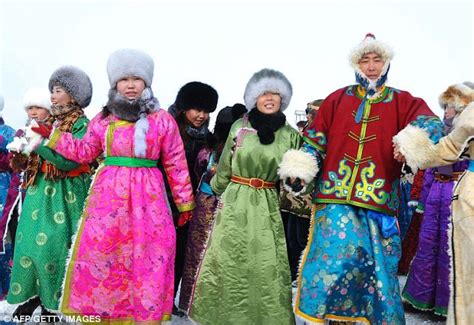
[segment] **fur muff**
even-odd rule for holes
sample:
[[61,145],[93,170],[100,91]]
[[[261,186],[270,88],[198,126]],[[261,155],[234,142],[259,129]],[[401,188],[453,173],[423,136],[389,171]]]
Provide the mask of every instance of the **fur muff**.
[[185,111],[191,109],[199,109],[209,113],[214,112],[217,106],[218,98],[218,94],[216,90],[211,86],[207,84],[198,81],[194,81],[186,84],[179,89],[175,102],[175,107],[178,112]]
[[474,100],[474,90],[464,84],[456,84],[448,87],[447,90],[442,93],[439,97],[439,103],[442,108],[445,109],[449,106],[453,106],[458,113],[467,105]]
[[141,51],[133,49],[119,49],[111,54],[107,63],[107,72],[111,89],[115,88],[118,81],[123,78],[128,77],[138,77],[142,79],[147,87],[151,87],[154,71],[154,61],[149,55]]
[[286,190],[291,193],[295,195],[305,192],[306,186],[299,192],[295,193],[286,183],[286,178],[299,178],[303,180],[307,186],[316,176],[319,170],[319,168],[316,159],[310,154],[303,151],[294,149],[290,149],[283,155],[281,163],[279,165],[278,174],[280,179],[284,180],[283,185]]
[[23,97],[23,106],[25,111],[27,111],[29,107],[35,106],[47,109],[49,111],[51,111],[51,102],[50,97],[51,95],[47,88],[40,88],[34,87],[27,90]]
[[244,101],[248,112],[256,106],[256,102],[258,97],[266,92],[271,92],[278,93],[281,98],[281,105],[280,110],[283,111],[288,107],[292,96],[292,85],[282,72],[270,69],[262,69],[254,74],[247,83],[244,95]]
[[435,158],[436,154],[434,144],[430,139],[428,133],[422,129],[408,124],[404,129],[400,131],[397,135],[393,137],[393,143],[399,146],[401,152],[406,160],[406,164],[415,170],[422,169],[431,161]]
[[59,86],[65,89],[65,90],[78,104],[82,108],[87,107],[90,103],[92,96],[92,84],[88,76],[85,72],[78,68],[73,66],[62,66],[53,72],[50,78],[49,83],[49,89],[51,92],[54,86]]

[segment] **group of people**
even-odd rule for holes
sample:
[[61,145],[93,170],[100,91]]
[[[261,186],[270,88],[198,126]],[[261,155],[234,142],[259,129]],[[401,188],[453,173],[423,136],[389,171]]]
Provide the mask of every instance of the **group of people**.
[[[266,68],[252,75],[244,89],[243,102],[219,110],[213,133],[209,129],[209,114],[216,110],[219,94],[212,86],[198,81],[189,82],[178,90],[175,102],[168,110],[162,109],[152,90],[154,61],[147,53],[132,49],[116,50],[108,58],[107,71],[110,86],[107,103],[91,121],[83,114],[92,97],[92,83],[85,72],[74,66],[62,66],[49,77],[49,89],[33,89],[24,96],[24,108],[29,118],[25,128],[16,132],[0,121],[2,231],[1,288],[9,304],[20,304],[14,315],[31,315],[40,305],[42,315],[73,315],[96,316],[105,322],[160,324],[171,319],[172,314],[185,315],[200,324],[295,324],[295,315],[308,323],[335,322],[383,324],[405,324],[405,318],[397,275],[402,245],[397,217],[401,210],[400,182],[403,163],[413,169],[456,163],[463,156],[474,157],[469,140],[474,135],[472,109],[465,101],[456,107],[457,117],[448,132],[448,115],[443,124],[422,99],[385,84],[393,55],[391,48],[370,34],[351,51],[350,60],[358,83],[338,89],[324,99],[308,103],[308,122],[298,131],[288,124],[284,111],[290,104],[294,88],[282,72]],[[473,164],[462,162],[464,169],[451,168],[451,176],[459,171],[452,209],[453,291],[449,319],[459,324],[470,324],[474,285],[470,272],[473,245],[469,243],[474,194],[468,182],[472,180]],[[409,290],[410,279],[402,296],[408,300],[420,293]],[[298,289],[292,307],[292,281]],[[449,220],[438,226],[448,232]],[[427,248],[420,239],[420,250]],[[449,245],[445,236],[441,245]]]

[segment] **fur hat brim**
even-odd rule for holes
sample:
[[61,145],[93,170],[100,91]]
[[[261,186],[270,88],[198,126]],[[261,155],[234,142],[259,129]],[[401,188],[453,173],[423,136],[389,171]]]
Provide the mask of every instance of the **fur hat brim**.
[[133,49],[120,49],[110,54],[107,64],[107,70],[110,87],[111,89],[115,88],[118,81],[123,78],[130,77],[138,77],[142,79],[147,87],[151,87],[154,73],[154,61],[149,55],[141,51]]
[[278,93],[281,98],[281,105],[280,110],[283,111],[288,107],[292,96],[292,86],[291,84],[284,74],[278,71],[270,69],[262,69],[254,74],[247,83],[244,95],[244,100],[247,110],[250,110],[256,107],[257,98],[266,92],[271,92]]
[[387,71],[391,61],[393,59],[394,53],[391,47],[384,43],[378,40],[376,40],[374,36],[369,33],[364,40],[355,47],[352,50],[349,56],[349,60],[351,65],[355,71],[359,73],[360,75],[364,75],[360,69],[359,62],[363,56],[369,53],[377,53],[381,57],[384,62],[384,64],[381,75],[384,75]]
[[49,112],[51,109],[50,92],[45,88],[39,88],[35,87],[27,90],[23,97],[23,107],[26,112],[29,107],[35,106],[47,109]]
[[439,103],[441,108],[445,109],[449,106],[454,107],[456,111],[460,112],[461,110],[471,102],[474,101],[474,92],[471,88],[464,84],[456,84],[448,87],[446,91],[443,92],[439,97]]
[[50,78],[49,83],[49,89],[51,92],[54,86],[59,86],[65,89],[68,94],[77,102],[79,106],[83,108],[87,107],[90,103],[92,96],[92,84],[88,76],[85,72],[78,68],[73,66],[63,66],[54,71]]
[[207,84],[198,81],[194,81],[186,84],[179,90],[174,104],[177,111],[185,111],[191,109],[199,109],[210,113],[215,111],[217,106],[218,98],[218,94],[216,90],[211,86]]

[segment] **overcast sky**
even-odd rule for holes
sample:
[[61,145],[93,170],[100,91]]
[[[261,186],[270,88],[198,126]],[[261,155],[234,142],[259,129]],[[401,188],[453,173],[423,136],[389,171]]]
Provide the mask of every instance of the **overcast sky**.
[[186,1],[182,0],[162,1],[100,1],[50,1],[0,0],[0,91],[5,99],[4,120],[14,127],[23,126],[26,116],[21,104],[23,94],[31,86],[47,86],[51,72],[63,65],[74,65],[84,70],[92,80],[94,91],[91,105],[85,110],[89,117],[94,116],[106,101],[109,86],[106,71],[108,55],[118,48],[137,48],[149,53],[155,61],[155,73],[152,89],[164,108],[172,104],[179,88],[187,82],[196,80],[212,85],[219,93],[218,109],[242,101],[245,85],[253,73],[265,67],[276,69],[284,73],[293,85],[294,95],[289,107],[285,112],[290,122],[295,125],[294,109],[304,109],[308,101],[324,97],[338,88],[354,83],[354,73],[348,62],[348,52],[370,32],[393,47],[395,54],[388,77],[388,85],[411,92],[414,96],[422,97],[437,114],[441,113],[437,100],[439,94],[451,84],[473,79],[473,6],[471,1],[452,0],[410,1],[340,1],[292,0]]

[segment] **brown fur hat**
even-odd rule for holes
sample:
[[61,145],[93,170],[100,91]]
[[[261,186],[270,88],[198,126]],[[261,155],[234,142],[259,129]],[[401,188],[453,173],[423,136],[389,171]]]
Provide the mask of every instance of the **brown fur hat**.
[[464,107],[474,100],[474,90],[464,84],[456,84],[448,87],[447,90],[442,93],[439,97],[439,103],[442,109],[447,109],[445,108],[449,106],[453,106],[457,111],[461,111]]

